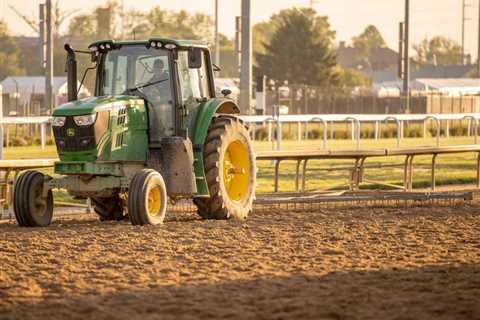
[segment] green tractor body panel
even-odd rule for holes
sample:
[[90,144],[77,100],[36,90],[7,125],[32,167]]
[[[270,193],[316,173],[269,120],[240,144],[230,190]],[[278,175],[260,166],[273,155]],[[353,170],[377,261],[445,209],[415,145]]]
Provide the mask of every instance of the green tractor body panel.
[[[55,172],[59,174],[104,174],[108,172],[104,165],[98,166],[91,164],[97,162],[133,161],[146,161],[148,150],[148,122],[146,108],[143,100],[133,96],[120,96],[116,97],[99,97],[89,98],[65,104],[55,109],[53,117],[65,117],[65,125],[61,127],[54,127],[57,139],[57,148],[60,160],[55,167]],[[96,115],[96,120],[94,124],[83,128],[74,124],[74,117],[85,115]],[[119,172],[112,167],[111,173]]]

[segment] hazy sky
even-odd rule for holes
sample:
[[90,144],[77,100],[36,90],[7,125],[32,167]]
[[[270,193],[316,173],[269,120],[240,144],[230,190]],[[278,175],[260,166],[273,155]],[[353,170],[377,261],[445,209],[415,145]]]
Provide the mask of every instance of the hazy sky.
[[[396,49],[398,41],[398,23],[403,19],[404,13],[403,6],[405,0],[316,0],[314,7],[320,15],[328,15],[333,28],[337,33],[337,41],[349,40],[369,24],[373,24],[378,27],[390,47]],[[411,0],[411,34],[412,42],[418,42],[425,37],[430,37],[441,34],[461,42],[461,24],[462,0]],[[28,26],[22,21],[9,9],[8,4],[13,5],[27,16],[32,18],[36,17],[36,11],[41,0],[0,0],[0,18],[6,20],[12,32],[16,34],[33,34]],[[153,6],[157,5],[167,9],[184,9],[192,11],[200,11],[213,15],[214,9],[214,0],[124,0],[125,7],[147,10]],[[267,19],[274,13],[284,8],[310,5],[310,0],[252,0],[252,18],[254,23]],[[474,56],[477,56],[478,4],[479,0],[465,0],[470,6],[465,9],[469,19],[466,23],[466,50]],[[230,36],[234,35],[234,17],[240,14],[240,0],[219,0],[221,16],[220,21],[220,31]],[[78,13],[86,12],[90,9],[105,2],[101,0],[65,1],[60,0],[61,6],[64,10],[78,10]]]

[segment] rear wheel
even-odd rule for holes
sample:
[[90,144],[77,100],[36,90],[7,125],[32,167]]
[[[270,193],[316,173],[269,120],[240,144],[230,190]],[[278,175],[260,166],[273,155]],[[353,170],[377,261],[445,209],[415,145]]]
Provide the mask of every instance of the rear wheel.
[[133,225],[154,225],[162,223],[165,217],[167,202],[167,196],[165,184],[163,178],[157,171],[149,169],[145,169],[137,173],[136,173],[131,182],[129,187],[127,203],[129,219]]
[[37,171],[30,170],[21,174],[16,181],[14,188],[13,203],[15,216],[19,226],[28,227],[44,227],[51,224],[53,213],[53,198],[51,189],[47,193],[45,198],[43,194],[45,175]]
[[252,144],[247,129],[239,120],[231,116],[224,115],[216,117],[212,120],[204,146],[204,168],[210,193],[210,198],[195,198],[194,202],[198,209],[198,214],[205,219],[227,219],[231,217],[239,219],[246,219],[252,208],[255,195],[256,175],[255,157]]
[[95,213],[99,216],[101,221],[122,221],[125,217],[123,212],[123,208],[122,199],[117,195],[112,197],[106,198],[92,197],[91,200]]

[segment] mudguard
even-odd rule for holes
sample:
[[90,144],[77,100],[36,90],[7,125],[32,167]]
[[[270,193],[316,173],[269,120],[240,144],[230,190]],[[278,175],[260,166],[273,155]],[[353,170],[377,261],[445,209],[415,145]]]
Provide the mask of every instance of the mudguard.
[[196,180],[198,196],[209,196],[209,192],[204,170],[203,148],[208,132],[209,127],[213,117],[217,114],[239,114],[240,111],[235,102],[229,99],[221,98],[214,98],[202,103],[194,110],[189,127],[189,135],[193,144],[194,158],[194,169]]

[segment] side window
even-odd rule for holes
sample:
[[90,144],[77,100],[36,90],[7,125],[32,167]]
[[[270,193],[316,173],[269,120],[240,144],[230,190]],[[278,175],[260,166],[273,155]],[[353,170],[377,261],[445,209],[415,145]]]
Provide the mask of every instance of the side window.
[[178,57],[178,64],[180,83],[182,95],[182,101],[188,105],[197,100],[195,99],[210,98],[208,77],[206,60],[206,56],[202,51],[202,61],[203,59],[202,67],[198,69],[193,69],[188,67],[188,51],[180,51]]
[[202,68],[198,69],[200,80],[201,93],[203,98],[210,98],[209,83],[208,78],[207,61],[207,57],[204,51],[202,51]]
[[113,94],[116,95],[123,93],[127,88],[126,87],[127,80],[128,74],[128,58],[125,56],[119,56],[117,62],[116,70],[115,79],[113,79],[113,86],[114,90]]

